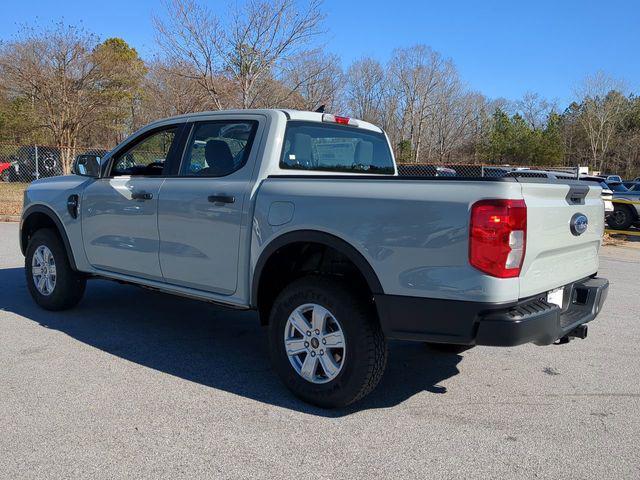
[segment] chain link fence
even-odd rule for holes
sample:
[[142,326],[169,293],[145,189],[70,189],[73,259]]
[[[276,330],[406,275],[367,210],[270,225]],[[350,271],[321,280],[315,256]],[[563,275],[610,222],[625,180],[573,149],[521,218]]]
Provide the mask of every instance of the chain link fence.
[[[74,160],[80,155],[93,155],[104,156],[109,150],[105,148],[59,147],[32,145],[0,144],[0,215],[19,215],[22,209],[23,191],[30,182],[38,179],[62,175],[69,172]],[[467,178],[517,176],[547,177],[550,173],[559,178],[579,178],[579,169],[575,167],[531,167],[500,165],[463,164],[447,163],[443,164],[407,163],[398,165],[399,175],[423,177],[463,177]],[[155,150],[149,153],[151,159],[156,159]]]
[[409,176],[430,177],[462,177],[466,178],[518,176],[523,177],[535,177],[546,178],[552,175],[557,178],[566,179],[574,179],[579,178],[580,168],[576,167],[544,166],[534,166],[530,167],[522,166],[474,164],[421,164],[415,163],[408,164],[398,164],[398,171],[399,175]]
[[14,183],[29,183],[37,179],[62,175],[69,172],[74,159],[79,155],[103,155],[109,150],[102,148],[57,147],[38,145],[22,145],[0,144],[0,181]]
[[[69,172],[74,159],[81,155],[93,155],[104,156],[109,150],[105,148],[56,147],[37,145],[24,145],[0,144],[0,181],[7,182],[29,183],[36,179],[62,175]],[[483,177],[500,177],[512,175],[516,173],[520,176],[532,175],[544,177],[550,172],[561,178],[578,178],[578,167],[552,166],[534,166],[530,167],[522,166],[478,164],[434,163],[398,163],[398,169],[399,175],[427,177],[448,177],[452,176],[472,178]],[[149,155],[154,158],[155,151],[151,148]]]
[[38,179],[62,175],[69,172],[75,158],[80,155],[103,155],[109,150],[102,148],[87,148],[55,147],[43,145],[30,145],[0,144],[0,216],[13,216],[20,215],[23,203],[23,193],[29,183]]

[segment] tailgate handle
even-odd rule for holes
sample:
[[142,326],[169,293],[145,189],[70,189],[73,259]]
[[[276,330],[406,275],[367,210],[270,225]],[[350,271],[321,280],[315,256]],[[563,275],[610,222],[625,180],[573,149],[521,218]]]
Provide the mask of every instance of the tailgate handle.
[[579,185],[571,185],[569,191],[566,196],[566,200],[568,204],[573,205],[584,205],[585,201],[585,198],[589,191],[589,186]]

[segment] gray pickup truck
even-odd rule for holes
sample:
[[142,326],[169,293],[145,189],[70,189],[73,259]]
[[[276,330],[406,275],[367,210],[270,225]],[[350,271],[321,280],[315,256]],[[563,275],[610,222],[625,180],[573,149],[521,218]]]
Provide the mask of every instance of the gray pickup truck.
[[37,180],[26,189],[20,235],[28,287],[36,303],[48,310],[73,308],[82,298],[87,278],[106,278],[240,309],[256,309],[261,323],[268,326],[269,347],[274,369],[289,389],[304,400],[325,407],[345,406],[362,398],[375,388],[385,370],[388,338],[454,345],[513,346],[530,342],[545,345],[586,337],[586,324],[597,316],[607,295],[608,281],[596,276],[604,216],[599,187],[577,181],[517,176],[480,178],[398,176],[388,139],[382,130],[366,122],[327,114],[281,110],[249,110],[199,113],[162,120],[141,129],[101,159],[82,155],[76,162],[73,175]]

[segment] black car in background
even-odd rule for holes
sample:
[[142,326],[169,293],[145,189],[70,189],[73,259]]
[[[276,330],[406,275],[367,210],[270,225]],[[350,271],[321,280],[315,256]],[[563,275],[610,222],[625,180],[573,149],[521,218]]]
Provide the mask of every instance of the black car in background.
[[3,171],[3,180],[11,182],[30,182],[36,179],[41,178],[62,175],[63,171],[60,148],[51,147],[28,146],[21,146],[14,154],[9,156],[10,167]]

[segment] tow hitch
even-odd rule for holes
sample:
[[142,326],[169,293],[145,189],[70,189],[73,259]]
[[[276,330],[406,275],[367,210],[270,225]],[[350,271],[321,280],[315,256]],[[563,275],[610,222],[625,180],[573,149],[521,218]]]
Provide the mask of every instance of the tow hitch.
[[564,336],[557,340],[556,345],[560,345],[564,344],[569,343],[571,338],[575,338],[586,339],[588,332],[588,326],[584,324],[578,326]]

